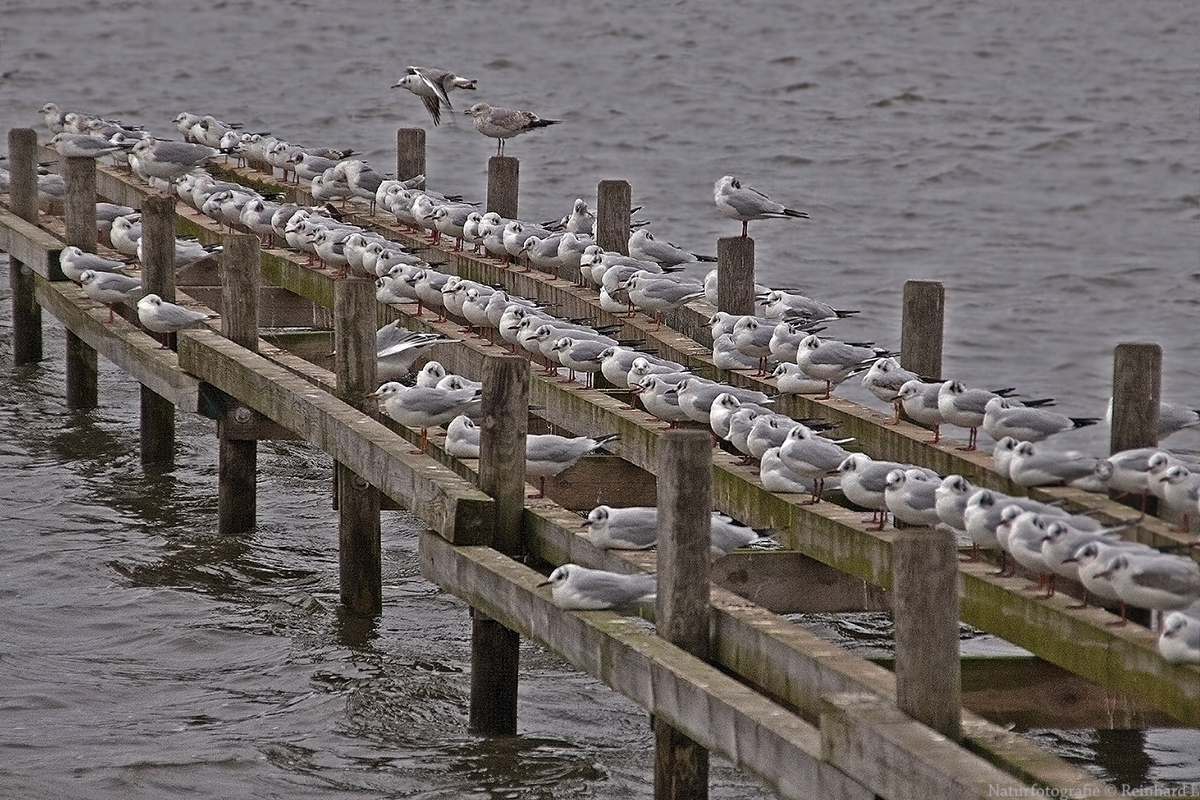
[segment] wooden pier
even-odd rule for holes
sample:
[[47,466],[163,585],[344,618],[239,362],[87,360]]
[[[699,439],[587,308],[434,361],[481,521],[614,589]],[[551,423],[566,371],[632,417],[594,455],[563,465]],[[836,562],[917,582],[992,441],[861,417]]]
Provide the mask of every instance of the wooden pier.
[[[657,797],[701,797],[711,751],[752,774],[782,797],[985,797],[1030,786],[1103,794],[1108,786],[959,704],[957,620],[1013,642],[1102,695],[1127,697],[1153,719],[1200,726],[1200,668],[1163,661],[1152,633],[1144,627],[1111,628],[1106,610],[1072,608],[1073,597],[1035,598],[1023,589],[1027,577],[996,578],[993,564],[958,562],[954,548],[922,531],[864,530],[859,510],[763,490],[756,469],[712,449],[710,480],[700,482],[712,505],[754,528],[774,530],[785,551],[734,553],[713,564],[711,586],[700,570],[680,566],[697,551],[685,538],[655,552],[600,551],[579,535],[580,512],[600,503],[670,505],[671,530],[683,531],[697,500],[679,487],[696,480],[689,431],[664,432],[659,422],[625,406],[623,394],[547,380],[499,347],[462,334],[462,321],[439,322],[375,302],[371,284],[308,266],[290,250],[259,249],[252,235],[223,233],[213,221],[183,204],[173,205],[126,173],[64,160],[86,195],[63,217],[39,216],[27,189],[34,159],[56,158],[29,146],[31,131],[11,131],[13,190],[0,211],[0,249],[10,254],[18,361],[39,360],[42,309],[70,331],[67,398],[77,408],[97,404],[93,361],[99,353],[143,385],[143,427],[161,430],[178,410],[216,418],[222,445],[220,530],[244,531],[253,525],[254,441],[298,437],[328,453],[337,464],[343,604],[358,614],[379,613],[379,508],[411,509],[429,528],[420,540],[422,575],[467,602],[475,614],[471,727],[483,733],[515,733],[518,636],[534,641],[633,700],[655,717],[662,785]],[[226,244],[222,268],[171,274],[175,300],[221,313],[208,327],[178,332],[176,350],[164,349],[136,324],[89,300],[58,269],[58,252],[68,244],[95,249],[94,220],[81,210],[97,197],[170,220],[171,230]],[[374,330],[397,318],[406,327],[456,338],[430,352],[449,370],[484,381],[488,432],[480,461],[453,459],[433,440],[427,455],[412,454],[416,434],[380,416],[362,400],[374,380]],[[617,317],[600,309],[594,293],[543,272],[504,268],[493,259],[444,249],[436,254],[450,272],[555,305],[558,315],[608,322],[707,377],[772,392],[772,385],[748,373],[715,369],[705,322],[714,309],[700,300],[671,313],[658,332],[646,319]],[[1070,489],[1022,490],[991,470],[991,456],[926,444],[927,431],[837,397],[825,401],[794,395],[777,402],[784,414],[829,419],[873,457],[916,463],[1005,492],[1054,499],[1112,522],[1132,517],[1131,509],[1107,498]],[[570,612],[553,605],[536,565],[569,563],[624,572],[659,570],[660,604],[641,610],[659,629],[609,611]],[[897,618],[897,672],[849,654],[775,612],[892,608]],[[587,436],[619,433],[609,451],[548,482],[548,499],[526,501],[514,448],[528,426]],[[905,291],[904,348],[928,375],[940,373],[942,287],[914,284]],[[496,158],[487,202],[516,215],[516,159]],[[628,229],[629,185],[606,180],[598,218],[611,230]],[[1146,517],[1128,535],[1157,547],[1186,543],[1166,522]],[[361,209],[352,220],[412,247],[430,248],[429,242]],[[399,131],[401,173],[424,166],[423,132]],[[220,176],[271,191],[302,192],[254,169],[223,168]],[[753,265],[753,244],[721,241],[721,257]],[[921,569],[939,574],[947,595],[925,596],[933,580],[913,580]],[[164,443],[143,438],[143,457],[162,458]],[[723,296],[744,303],[735,284]],[[973,679],[963,661],[963,686]]]

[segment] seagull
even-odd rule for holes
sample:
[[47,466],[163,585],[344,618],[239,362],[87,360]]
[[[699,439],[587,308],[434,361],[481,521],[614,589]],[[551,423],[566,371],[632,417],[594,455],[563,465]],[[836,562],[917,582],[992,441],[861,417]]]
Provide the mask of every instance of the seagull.
[[803,372],[812,377],[826,382],[825,395],[817,399],[829,399],[834,385],[844,380],[850,375],[878,359],[893,354],[870,343],[859,344],[843,342],[830,339],[822,340],[815,334],[810,334],[799,342],[796,362]]
[[568,610],[602,610],[637,602],[648,602],[655,599],[657,586],[655,574],[626,574],[585,568],[575,564],[565,564],[552,571],[547,580],[539,583],[538,587],[550,586],[553,601],[558,607]]
[[789,431],[784,443],[780,448],[780,457],[784,464],[797,474],[813,480],[814,486],[810,505],[820,501],[826,476],[836,471],[851,453],[840,446],[851,439],[835,441],[820,436],[808,427],[800,425]]
[[714,200],[719,211],[724,215],[742,222],[742,238],[748,237],[748,222],[752,220],[793,217],[800,218],[809,218],[807,213],[788,208],[772,200],[764,194],[750,187],[745,187],[733,176],[726,175],[717,181],[714,188]]
[[1162,631],[1158,640],[1158,650],[1165,660],[1174,663],[1200,664],[1200,620],[1181,611],[1173,611],[1164,618]]
[[917,526],[936,526],[941,520],[936,507],[936,491],[941,482],[927,479],[923,472],[917,471],[910,475],[907,470],[895,469],[888,473],[885,483],[885,503],[896,519],[907,524]]
[[[1194,409],[1186,405],[1160,401],[1158,435],[1159,440],[1186,428],[1200,426],[1200,409]],[[1110,396],[1104,420],[1110,427],[1112,422],[1113,401]]]
[[[943,423],[969,429],[968,445],[959,449],[967,451],[975,450],[978,428],[983,425],[987,403],[997,396],[1003,397],[1005,393],[967,387],[960,381],[948,381],[940,385],[938,396],[938,407]],[[1029,408],[1052,404],[1052,400],[1045,399],[1024,403]]]
[[215,318],[215,315],[186,308],[180,305],[164,300],[157,294],[144,295],[137,303],[138,316],[142,325],[150,331],[165,335],[159,349],[168,349],[165,334],[174,333],[202,321]]
[[458,77],[453,73],[439,68],[408,66],[404,75],[391,88],[403,88],[420,97],[431,117],[435,126],[440,124],[442,103],[453,113],[453,109],[447,94],[454,89],[476,90],[476,80]]
[[886,424],[899,424],[902,401],[898,398],[898,394],[906,383],[912,380],[919,380],[919,376],[912,372],[903,368],[894,356],[886,356],[875,360],[871,367],[862,378],[861,383],[877,398],[893,406],[894,412],[892,420]]
[[[584,535],[594,546],[604,549],[645,550],[657,545],[658,527],[658,508],[654,506],[640,506],[616,508],[606,505],[599,505],[591,510],[582,525],[588,529]],[[713,557],[720,557],[737,548],[755,545],[760,546],[778,545],[769,537],[763,537],[751,528],[737,523],[731,518],[714,510],[711,515],[710,532],[710,544]]]
[[116,141],[89,134],[73,134],[65,132],[59,132],[51,139],[50,144],[63,158],[76,157],[85,157],[96,158],[129,150],[134,146],[135,142],[122,139]]
[[1008,461],[1008,475],[1014,483],[1026,487],[1057,485],[1070,485],[1090,491],[1104,491],[1095,475],[1098,458],[1071,451],[1059,452],[1042,449],[1031,441],[1016,442]]
[[842,460],[837,469],[841,477],[841,492],[850,502],[872,512],[871,519],[862,521],[877,525],[876,530],[882,530],[886,524],[888,507],[886,503],[885,493],[888,475],[894,471],[905,471],[910,465],[884,460],[875,460],[863,453],[853,453]]
[[942,478],[935,492],[935,506],[940,520],[945,524],[956,530],[965,532],[965,509],[970,497],[979,489],[961,475],[951,474]]
[[760,461],[759,480],[765,490],[777,493],[802,493],[811,492],[813,483],[812,481],[795,473],[786,466],[779,457],[779,447],[773,447],[766,450],[763,454]]
[[148,136],[137,142],[130,152],[130,160],[134,170],[145,179],[154,178],[172,182],[220,155],[220,150],[211,147],[184,142],[160,141]]
[[479,133],[498,140],[497,156],[503,155],[504,140],[535,129],[557,124],[559,120],[542,119],[531,111],[494,107],[486,103],[477,103],[463,113],[472,117],[474,127]]
[[109,312],[107,324],[111,324],[114,319],[114,305],[118,303],[130,303],[140,296],[142,288],[140,279],[123,275],[119,273],[99,272],[84,270],[79,279],[85,294],[96,302],[107,304]]
[[596,451],[608,443],[618,438],[620,434],[611,434],[599,437],[576,436],[570,437],[553,434],[532,434],[526,436],[526,455],[525,470],[527,476],[535,476],[539,478],[539,492],[530,498],[545,498],[545,479],[559,474],[574,465],[584,456]]
[[1200,599],[1200,566],[1190,558],[1178,555],[1124,550],[1108,561],[1097,577],[1108,578],[1122,603],[1120,626],[1125,623],[1125,606],[1130,605],[1162,612],[1185,608]]
[[480,430],[474,421],[466,414],[460,414],[453,419],[446,428],[447,433],[444,445],[444,449],[447,454],[456,458],[479,458],[480,452]]
[[651,261],[665,267],[695,262],[716,262],[716,257],[691,253],[668,242],[657,240],[650,231],[644,228],[639,228],[631,233],[628,243],[628,250],[631,257],[646,261]]
[[367,396],[381,401],[388,416],[406,427],[419,429],[419,446],[415,453],[425,453],[428,445],[428,428],[448,423],[460,414],[467,413],[479,405],[481,393],[478,389],[449,390],[432,387],[406,387],[398,382],[390,381],[382,384],[378,389]]
[[63,248],[60,252],[59,261],[60,269],[67,278],[77,283],[81,282],[81,276],[86,271],[123,274],[131,265],[124,262],[111,259],[92,253],[88,253],[74,245]]
[[1099,418],[1075,418],[1045,409],[1028,407],[1013,399],[996,396],[987,401],[981,426],[988,435],[997,441],[1009,435],[1018,441],[1039,442],[1056,433],[1088,426],[1100,422]]

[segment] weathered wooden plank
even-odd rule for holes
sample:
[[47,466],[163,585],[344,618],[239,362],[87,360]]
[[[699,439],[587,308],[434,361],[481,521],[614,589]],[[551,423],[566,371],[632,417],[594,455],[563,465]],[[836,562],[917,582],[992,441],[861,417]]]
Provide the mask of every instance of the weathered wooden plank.
[[610,612],[564,612],[550,602],[547,590],[536,588],[543,576],[487,547],[453,547],[438,537],[425,533],[419,542],[422,574],[510,629],[556,653],[687,734],[702,745],[756,776],[782,796],[790,798],[871,798],[869,791],[821,761],[818,731],[793,714],[671,644],[638,627],[630,620]]
[[119,316],[110,324],[106,324],[107,308],[86,298],[75,284],[66,282],[50,282],[37,277],[34,293],[39,304],[58,319],[88,345],[140,383],[182,410],[195,412],[199,410],[199,380],[179,370],[177,354],[160,348],[157,341]]
[[453,537],[455,530],[473,531],[488,524],[493,505],[491,499],[433,460],[412,456],[409,444],[372,419],[262,357],[237,346],[214,333],[205,331],[182,331],[179,336],[180,367],[299,434],[398,502],[402,502],[442,536]]
[[[895,675],[883,667],[863,659],[746,599],[716,586],[711,593],[713,621],[712,661],[814,723],[821,712],[821,696],[830,693],[871,693],[896,702]],[[1019,736],[964,709],[962,719],[964,746],[1020,779],[1048,786],[1074,786],[1090,781],[1089,775]],[[562,509],[537,507],[528,509],[525,520],[532,554],[549,563],[572,563],[620,572],[654,569],[654,552],[606,551],[595,548],[580,533],[579,517]],[[713,569],[718,572],[735,554],[715,562]]]
[[65,246],[61,240],[37,226],[25,221],[4,207],[0,207],[0,249],[15,259],[21,261],[44,279],[53,278],[52,269],[56,274],[60,251]]
[[[954,745],[952,741],[906,716],[891,703],[872,695],[836,694],[826,697],[820,725],[824,757],[847,773],[863,781],[878,795],[893,800],[917,800],[937,796],[967,798],[971,797],[1024,796],[1031,788],[965,750]],[[1104,796],[1106,785],[1093,780],[1082,786],[1076,785],[1069,787],[1082,793],[1076,796]]]

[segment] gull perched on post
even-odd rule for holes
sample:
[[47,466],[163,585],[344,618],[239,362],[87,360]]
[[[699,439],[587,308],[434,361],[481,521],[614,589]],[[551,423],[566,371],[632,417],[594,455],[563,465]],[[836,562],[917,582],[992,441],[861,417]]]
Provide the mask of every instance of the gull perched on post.
[[475,129],[483,135],[498,139],[498,156],[503,154],[504,140],[535,129],[557,124],[559,120],[542,119],[531,111],[494,107],[486,103],[477,103],[463,113],[472,117]]
[[808,213],[788,208],[755,189],[741,184],[735,177],[727,175],[715,182],[714,199],[718,209],[724,216],[742,221],[742,238],[748,236],[748,221],[754,220],[791,217],[808,218]]

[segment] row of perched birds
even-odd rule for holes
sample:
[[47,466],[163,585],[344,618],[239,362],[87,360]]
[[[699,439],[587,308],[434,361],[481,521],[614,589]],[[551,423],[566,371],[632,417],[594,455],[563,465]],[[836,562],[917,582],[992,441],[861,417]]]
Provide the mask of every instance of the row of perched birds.
[[[260,233],[268,245],[280,241],[341,272],[375,276],[380,302],[416,302],[418,315],[427,307],[467,321],[470,328],[541,361],[550,375],[566,370],[568,380],[601,374],[614,386],[631,389],[647,411],[670,427],[688,421],[706,424],[748,463],[758,460],[763,487],[780,492],[810,492],[814,502],[836,484],[854,504],[876,512],[875,524],[884,525],[888,513],[909,524],[944,523],[971,536],[971,528],[938,518],[920,500],[947,482],[916,465],[878,463],[819,433],[829,427],[819,420],[796,420],[773,411],[768,395],[696,376],[683,366],[643,351],[640,342],[615,339],[612,330],[558,318],[531,301],[445,273],[396,242],[341,220],[333,201],[358,199],[437,240],[450,236],[455,245],[548,271],[577,270],[582,283],[598,289],[601,303],[616,314],[635,308],[657,319],[669,308],[702,297],[715,302],[715,269],[702,280],[675,277],[713,260],[657,240],[643,227],[634,227],[627,256],[601,250],[593,240],[595,218],[581,198],[561,220],[533,224],[480,213],[473,204],[427,191],[420,180],[403,182],[375,173],[363,162],[343,157],[327,165],[293,152],[287,163],[309,165],[299,177],[334,195],[317,196],[324,206],[295,207],[216,180],[192,166],[172,183],[180,198],[220,222]],[[979,427],[1013,452],[1012,459],[996,456],[997,468],[1021,484],[1032,472],[1031,447],[1054,434],[1099,421],[1062,415],[1045,408],[1052,401],[1014,401],[1011,390],[989,391],[969,388],[956,381],[928,382],[902,368],[894,356],[869,344],[820,338],[818,326],[854,315],[795,293],[758,286],[763,314],[738,317],[717,312],[711,319],[715,361],[722,369],[753,369],[762,374],[771,365],[778,391],[828,394],[854,374],[873,394],[937,433],[945,423],[969,429],[969,448]],[[461,436],[470,437],[471,411],[479,390],[455,375],[443,385],[405,387],[402,383],[419,357],[444,337],[410,332],[394,324],[379,331],[380,398],[402,415],[400,398],[416,389],[453,392],[434,422],[429,393],[401,423],[424,431],[436,425],[450,425],[447,448],[459,452]],[[195,142],[177,143],[210,148],[204,162],[224,151],[271,163],[251,149],[257,145],[228,125],[221,148]],[[1186,497],[1185,464],[1172,457],[1161,496]],[[734,207],[743,220],[801,215],[763,210],[763,195]],[[194,118],[185,136],[214,135],[222,126],[214,118],[180,114],[177,125]],[[579,439],[574,460],[562,454],[552,462],[563,469],[609,440],[565,437]],[[1195,412],[1164,407],[1164,425],[1179,417],[1173,430],[1200,422]],[[720,180],[714,194],[719,209],[721,191],[746,190],[730,178]],[[1107,488],[1100,463],[1114,460],[1097,458],[1091,475]],[[176,157],[168,153],[150,159],[153,164]],[[991,539],[970,537],[980,546],[991,546]]]

